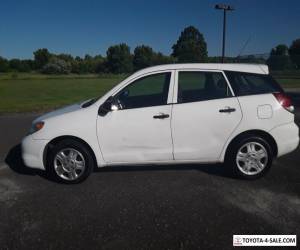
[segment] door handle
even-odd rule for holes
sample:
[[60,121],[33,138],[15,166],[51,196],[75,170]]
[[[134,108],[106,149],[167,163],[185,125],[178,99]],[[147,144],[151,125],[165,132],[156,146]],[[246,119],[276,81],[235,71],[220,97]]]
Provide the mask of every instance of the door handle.
[[153,118],[156,119],[162,119],[169,118],[169,114],[166,114],[162,113],[158,115],[154,115]]
[[222,113],[229,113],[234,112],[237,110],[235,108],[227,107],[224,109],[220,109],[219,112]]

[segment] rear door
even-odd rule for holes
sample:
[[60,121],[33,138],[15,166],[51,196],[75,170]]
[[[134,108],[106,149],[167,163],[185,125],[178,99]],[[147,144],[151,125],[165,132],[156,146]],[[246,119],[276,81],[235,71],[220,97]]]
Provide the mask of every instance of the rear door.
[[207,162],[218,161],[223,148],[228,138],[241,121],[242,115],[239,103],[236,97],[233,96],[233,92],[227,81],[223,72],[219,71],[207,71],[185,70],[176,72],[175,85],[175,96],[172,114],[172,131],[174,150],[174,156],[175,160],[191,160]]

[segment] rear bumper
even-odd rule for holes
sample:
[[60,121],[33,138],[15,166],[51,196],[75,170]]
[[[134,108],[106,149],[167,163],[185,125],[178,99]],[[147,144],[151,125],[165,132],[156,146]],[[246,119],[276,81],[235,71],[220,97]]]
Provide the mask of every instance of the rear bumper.
[[275,140],[277,144],[278,149],[278,153],[277,155],[278,157],[286,154],[291,152],[297,148],[299,144],[299,129],[297,125],[294,122],[286,124],[276,127],[270,131],[269,132],[273,137]]
[[41,169],[45,169],[43,162],[43,153],[46,146],[49,141],[47,140],[39,140],[33,139],[32,135],[28,135],[23,139],[22,144],[22,157],[24,162],[26,166],[33,168]]

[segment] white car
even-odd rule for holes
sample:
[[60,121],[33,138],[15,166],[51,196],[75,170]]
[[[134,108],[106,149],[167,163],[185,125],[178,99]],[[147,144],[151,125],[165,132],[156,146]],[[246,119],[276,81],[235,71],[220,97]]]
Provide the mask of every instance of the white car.
[[102,97],[66,107],[39,117],[33,123],[29,135],[25,137],[22,143],[22,154],[25,164],[31,167],[45,170],[58,180],[67,183],[77,183],[82,181],[91,173],[94,168],[114,165],[200,163],[224,163],[231,171],[241,177],[252,179],[262,176],[270,168],[273,159],[293,151],[299,144],[299,130],[294,121],[293,107],[290,99],[274,79],[270,76],[266,65],[235,64],[174,64],[151,67],[137,72],[123,81]]

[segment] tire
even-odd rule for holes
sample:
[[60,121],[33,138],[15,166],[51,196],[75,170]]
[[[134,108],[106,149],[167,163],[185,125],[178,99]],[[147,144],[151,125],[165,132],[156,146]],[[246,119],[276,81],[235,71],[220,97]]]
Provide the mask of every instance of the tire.
[[47,158],[47,172],[51,178],[58,182],[69,184],[76,184],[81,182],[85,180],[90,174],[94,168],[95,164],[92,154],[87,146],[82,143],[72,139],[66,139],[54,145],[55,146],[51,149]]
[[264,139],[258,136],[253,135],[242,138],[236,142],[229,148],[225,158],[225,164],[228,171],[236,177],[250,180],[259,178],[265,175],[268,171],[272,165],[273,157],[272,149],[269,143]]

